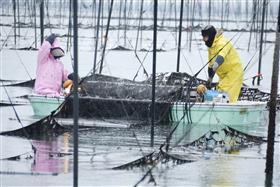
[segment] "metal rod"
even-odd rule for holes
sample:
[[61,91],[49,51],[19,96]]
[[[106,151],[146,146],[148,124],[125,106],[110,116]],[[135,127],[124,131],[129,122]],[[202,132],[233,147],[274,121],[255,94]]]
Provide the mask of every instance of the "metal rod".
[[36,0],[33,0],[34,5],[33,3],[34,13],[34,28],[35,42],[35,48],[37,48],[37,32],[36,23],[37,25],[36,18]]
[[17,1],[13,0],[13,11],[14,15],[13,13],[14,17],[14,43],[16,47],[16,42],[17,44],[16,39],[16,2]]
[[124,8],[123,12],[124,11],[123,15],[124,21],[124,47],[126,47],[126,40],[127,34],[126,36],[127,32],[127,7],[126,9],[127,5],[127,0],[125,0]]
[[156,62],[157,38],[157,13],[158,1],[156,0],[154,0],[154,19],[153,36],[153,59],[152,76],[152,97],[151,114],[151,139],[150,146],[153,147],[154,145],[154,130],[155,112],[155,88],[156,80],[155,82],[156,76]]
[[[20,5],[19,0],[17,0],[17,18],[18,16],[17,20],[18,30],[18,35],[20,39],[20,16],[19,7]],[[20,41],[20,40],[19,39],[19,41]]]
[[100,22],[101,8],[102,0],[99,0],[98,11],[98,15],[96,28],[96,32],[95,37],[96,37],[95,42],[95,46],[94,59],[93,74],[94,77],[96,69],[97,54],[98,48],[99,34]]
[[73,48],[74,68],[74,96],[73,105],[74,125],[73,131],[74,143],[74,157],[73,176],[73,185],[74,187],[78,187],[78,127],[79,111],[79,107],[78,88],[78,40],[78,0],[73,0]]
[[209,6],[208,15],[208,24],[210,24],[211,18],[211,4],[212,4],[211,0],[209,0],[209,4],[208,8]]
[[109,13],[107,25],[105,36],[105,40],[103,49],[101,59],[100,69],[99,71],[100,75],[102,73],[103,65],[104,58],[105,54],[106,46],[108,38],[109,29],[111,17],[113,6],[113,4],[114,0],[111,0],[111,3]]
[[[266,0],[263,0],[263,5],[262,18],[261,29],[260,44],[259,57],[258,70],[258,74],[262,73],[261,72],[262,56],[263,44],[263,40],[264,24],[265,16],[266,4]],[[260,85],[260,81],[261,79],[259,76],[257,80],[257,85]]]
[[44,39],[44,0],[41,0],[40,5],[40,27],[41,41],[41,45],[43,43]]
[[271,82],[271,92],[269,106],[269,116],[268,137],[267,143],[266,162],[266,166],[265,173],[271,175],[271,177],[273,173],[274,153],[274,142],[275,136],[276,114],[277,98],[278,86],[279,66],[279,61],[280,41],[280,2],[279,0],[278,18],[278,22],[276,32],[276,36],[274,53],[273,60],[273,66]]
[[[181,0],[180,10],[180,14],[179,29],[178,43],[177,58],[177,66],[176,71],[179,72],[180,68],[180,58],[181,44],[182,28],[183,12],[183,10],[184,0]],[[176,20],[175,21],[176,23]]]
[[189,52],[191,52],[192,41],[192,37],[194,25],[194,19],[195,15],[194,17],[195,13],[195,0],[193,0],[192,17],[191,15],[192,19],[191,20],[191,28],[190,33],[189,37],[190,35],[189,44]]
[[71,38],[72,30],[72,18],[71,20],[72,14],[72,5],[73,1],[72,3],[73,0],[70,0],[69,9],[69,16],[68,29],[67,44],[67,46],[66,51],[68,52],[70,48],[72,41],[71,43],[71,39],[72,37]]

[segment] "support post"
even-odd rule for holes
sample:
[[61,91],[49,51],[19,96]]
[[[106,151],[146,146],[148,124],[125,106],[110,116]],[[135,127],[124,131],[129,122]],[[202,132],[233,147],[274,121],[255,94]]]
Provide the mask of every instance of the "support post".
[[269,106],[269,121],[267,143],[266,162],[266,166],[265,173],[272,176],[273,172],[274,152],[275,127],[276,121],[275,122],[276,114],[277,97],[278,87],[279,66],[279,59],[280,39],[280,2],[279,0],[278,20],[275,43],[274,53],[273,60],[273,66],[271,84],[271,92]]

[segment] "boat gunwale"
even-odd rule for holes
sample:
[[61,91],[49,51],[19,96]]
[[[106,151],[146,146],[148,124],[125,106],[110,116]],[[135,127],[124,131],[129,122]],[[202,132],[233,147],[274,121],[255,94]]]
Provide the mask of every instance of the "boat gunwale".
[[[232,107],[236,108],[241,107],[249,107],[264,106],[264,109],[267,105],[267,102],[255,101],[248,101],[244,102],[240,101],[237,103],[232,103],[214,102],[195,102],[192,108],[197,106],[198,107],[212,107],[219,108],[223,107],[225,108]],[[185,102],[172,102],[172,106],[176,106],[185,105]]]

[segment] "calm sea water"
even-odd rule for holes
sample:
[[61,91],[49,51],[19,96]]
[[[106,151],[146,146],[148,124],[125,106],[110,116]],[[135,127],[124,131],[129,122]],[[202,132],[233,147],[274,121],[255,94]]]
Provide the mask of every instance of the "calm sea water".
[[[132,186],[139,182],[149,169],[147,166],[121,170],[113,170],[112,168],[135,160],[152,151],[159,152],[159,147],[165,140],[171,129],[171,124],[160,124],[155,127],[155,144],[153,148],[150,147],[150,123],[145,123],[137,124],[126,121],[115,121],[103,119],[101,126],[99,121],[92,121],[93,127],[89,129],[81,129],[79,133],[79,184],[82,186]],[[166,163],[159,162],[151,171],[157,185],[162,186],[210,186],[214,185],[221,186],[264,186],[266,179],[264,170],[265,170],[266,143],[259,145],[253,145],[246,148],[238,149],[230,153],[225,153],[222,151],[216,151],[188,152],[180,147],[173,147],[172,153],[182,155],[186,158],[190,156],[196,161],[190,163],[180,164],[170,161]],[[63,134],[52,137],[41,137],[38,139],[29,139],[25,137],[21,137],[0,136],[1,159],[20,155],[19,160],[0,160],[0,181],[1,186],[67,186],[72,185],[73,179],[73,141],[72,132],[70,131]],[[17,120],[12,107],[0,107],[1,117],[1,132],[22,127]],[[275,151],[274,171],[273,182],[274,186],[280,186],[279,138],[280,140],[279,127],[280,121],[278,112],[277,119],[277,125]],[[27,103],[26,105],[15,106],[15,109],[24,126],[30,124],[35,120],[31,106]],[[33,89],[18,87],[7,87],[10,96],[15,101],[19,100],[14,96],[31,93]],[[256,134],[266,136],[267,122],[267,117],[265,122]],[[155,183],[149,183],[149,176],[142,181],[139,186],[153,186]],[[3,99],[7,99],[2,87],[1,89]],[[31,145],[37,148],[36,155],[32,150]],[[28,102],[22,99],[18,102]],[[176,134],[183,134],[183,132],[179,132]]]

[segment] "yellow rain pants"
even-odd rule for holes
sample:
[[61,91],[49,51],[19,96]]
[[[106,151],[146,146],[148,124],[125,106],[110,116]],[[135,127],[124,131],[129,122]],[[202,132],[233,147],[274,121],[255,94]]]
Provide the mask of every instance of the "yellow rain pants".
[[225,38],[224,38],[222,34],[217,34],[212,45],[208,50],[209,67],[212,68],[217,56],[219,55],[223,57],[224,58],[224,62],[217,68],[216,72],[219,77],[219,81],[217,87],[218,91],[223,91],[228,93],[231,104],[232,103],[236,102],[239,96],[243,81],[243,68],[238,54],[236,50],[233,46],[231,42]]

